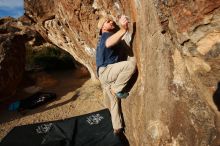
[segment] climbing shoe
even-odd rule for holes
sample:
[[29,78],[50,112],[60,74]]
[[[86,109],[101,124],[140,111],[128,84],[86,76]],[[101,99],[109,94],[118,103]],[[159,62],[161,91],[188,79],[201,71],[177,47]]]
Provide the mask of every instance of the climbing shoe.
[[125,98],[130,94],[127,92],[119,92],[115,94],[117,97],[117,98],[121,99]]

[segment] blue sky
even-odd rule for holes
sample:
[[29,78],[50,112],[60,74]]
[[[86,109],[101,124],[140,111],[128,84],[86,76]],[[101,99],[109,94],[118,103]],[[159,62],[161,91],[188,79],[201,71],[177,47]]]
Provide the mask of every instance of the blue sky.
[[9,16],[16,18],[17,18],[23,15],[24,11],[24,6],[23,2],[24,4],[23,0],[0,0],[0,17],[4,17]]

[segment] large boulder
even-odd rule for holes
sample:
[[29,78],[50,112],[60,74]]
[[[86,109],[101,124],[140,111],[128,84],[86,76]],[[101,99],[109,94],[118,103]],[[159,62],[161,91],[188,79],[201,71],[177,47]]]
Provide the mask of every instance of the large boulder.
[[119,15],[124,14],[128,15],[130,19],[130,29],[127,36],[137,62],[138,72],[138,77],[136,82],[131,90],[131,94],[126,100],[122,101],[122,109],[125,121],[126,129],[126,134],[131,146],[150,145],[175,145],[204,146],[211,145],[216,138],[220,122],[214,120],[219,118],[219,112],[212,99],[220,77],[219,66],[220,10],[220,0],[205,0],[197,1],[191,0],[185,1],[137,0],[133,1],[129,0],[58,0],[25,0],[25,15],[30,18],[35,25],[35,28],[41,33],[43,37],[73,55],[75,59],[87,67],[91,75],[91,79],[96,79],[95,62],[95,51],[98,34],[96,27],[100,16],[110,14],[116,21]]
[[38,36],[36,32],[28,28],[28,23],[29,22],[25,21],[18,20],[11,17],[0,18],[0,96],[1,100],[7,98],[15,93],[18,86],[23,77],[23,74],[25,70],[25,43]]
[[13,94],[15,91],[20,81],[21,81],[24,70],[25,62],[25,51],[24,40],[25,38],[23,34],[19,34],[18,32],[22,31],[18,28],[9,24],[10,23],[18,23],[12,18],[3,18],[1,19],[0,20],[0,68],[0,94],[1,98],[3,98]]

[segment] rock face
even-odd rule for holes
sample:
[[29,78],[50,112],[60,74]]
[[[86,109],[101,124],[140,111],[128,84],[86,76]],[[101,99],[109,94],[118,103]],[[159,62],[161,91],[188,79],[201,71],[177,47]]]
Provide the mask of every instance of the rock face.
[[220,23],[220,0],[190,0],[186,1],[136,0],[134,1],[118,0],[37,0],[25,0],[25,15],[29,17],[35,25],[36,29],[41,33],[43,37],[56,45],[72,54],[75,59],[87,67],[91,75],[92,80],[96,78],[95,67],[95,50],[98,37],[96,27],[98,20],[100,16],[109,14],[116,20],[119,15],[124,14],[128,15],[131,21],[128,36],[132,50],[137,61],[138,73],[138,78],[135,84],[131,90],[131,94],[126,100],[122,101],[122,107],[126,128],[126,135],[129,140],[131,146],[149,145],[186,146],[199,146],[216,145],[217,134],[219,126],[219,112],[216,107],[220,106],[215,98],[214,100],[217,106],[213,103],[213,95],[220,77],[219,63]]
[[26,56],[25,52],[26,53],[25,49],[26,47],[25,43],[29,42],[31,39],[32,46],[36,46],[42,44],[40,43],[44,42],[43,38],[35,31],[30,28],[31,24],[31,23],[28,18],[24,17],[20,17],[19,19],[15,19],[11,17],[0,18],[0,100],[8,97],[14,94],[19,84],[23,77],[23,75],[25,68]]
[[23,24],[12,18],[3,18],[1,19],[0,20],[0,95],[1,99],[8,96],[12,95],[15,91],[20,81],[21,81],[24,70],[25,62],[25,46],[24,44],[27,37],[26,35],[22,33],[22,28],[18,28]]

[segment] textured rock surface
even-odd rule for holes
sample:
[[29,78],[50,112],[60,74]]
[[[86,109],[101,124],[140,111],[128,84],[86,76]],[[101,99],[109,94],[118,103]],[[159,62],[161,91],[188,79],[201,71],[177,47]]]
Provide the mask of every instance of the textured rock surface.
[[110,14],[116,21],[119,14],[127,14],[130,18],[130,31],[129,35],[134,37],[131,44],[134,55],[137,59],[138,73],[138,79],[131,91],[131,95],[124,101],[122,101],[122,106],[126,127],[126,134],[131,146],[150,145],[165,145],[169,146],[173,145],[178,146],[186,145],[193,146],[199,146],[216,145],[212,142],[216,139],[218,126],[219,112],[213,102],[213,92],[217,89],[217,85],[220,76],[219,63],[220,5],[220,0],[190,0],[186,1],[176,0],[167,1],[157,0],[136,0],[132,1],[118,0],[49,0],[25,0],[26,14],[32,21],[35,25],[36,29],[47,39],[56,45],[72,54],[76,60],[86,66],[91,74],[91,78],[95,80],[95,52],[96,42],[98,38],[96,28],[97,21],[101,15]]
[[9,17],[10,18],[4,18],[0,19],[0,97],[1,99],[8,96],[12,95],[15,91],[20,81],[21,81],[24,70],[25,62],[25,42],[30,38],[26,35],[28,32],[31,37],[31,32],[27,30],[23,26],[22,22]]

